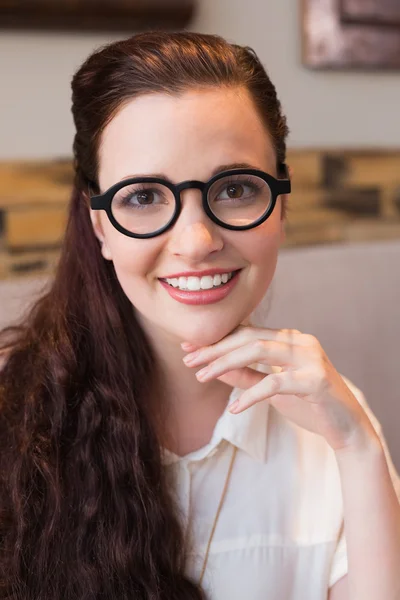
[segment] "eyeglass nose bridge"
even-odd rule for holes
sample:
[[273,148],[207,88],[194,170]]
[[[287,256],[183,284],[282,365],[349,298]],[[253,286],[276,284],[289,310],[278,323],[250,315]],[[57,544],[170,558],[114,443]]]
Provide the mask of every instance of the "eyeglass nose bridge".
[[207,194],[210,186],[210,182],[204,182],[197,180],[188,180],[174,186],[175,190],[176,208],[175,217],[173,220],[174,224],[180,215],[182,209],[181,192],[187,189],[199,189],[202,193],[202,201],[203,209],[205,213],[212,222],[225,227],[225,226],[212,212],[208,204]]
[[180,196],[181,192],[187,189],[199,189],[202,193],[204,197],[204,191],[208,184],[197,180],[187,180],[175,186],[176,190]]
[[198,180],[187,180],[177,185],[173,186],[175,190],[175,196],[176,204],[175,215],[172,221],[171,225],[174,224],[179,217],[182,209],[182,204],[181,195],[182,191],[189,189],[199,189],[202,193],[202,201],[203,209],[206,214],[211,221],[218,224],[219,220],[213,215],[208,205],[207,198],[207,193],[209,184]]

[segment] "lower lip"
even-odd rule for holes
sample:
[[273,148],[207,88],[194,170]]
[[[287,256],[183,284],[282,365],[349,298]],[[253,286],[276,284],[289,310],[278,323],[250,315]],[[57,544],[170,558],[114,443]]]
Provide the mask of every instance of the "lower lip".
[[172,298],[182,303],[190,305],[201,305],[214,303],[223,300],[232,290],[235,286],[239,278],[240,271],[237,271],[229,281],[221,287],[207,290],[193,291],[184,291],[169,285],[168,283],[161,280],[159,280],[161,284],[166,290]]

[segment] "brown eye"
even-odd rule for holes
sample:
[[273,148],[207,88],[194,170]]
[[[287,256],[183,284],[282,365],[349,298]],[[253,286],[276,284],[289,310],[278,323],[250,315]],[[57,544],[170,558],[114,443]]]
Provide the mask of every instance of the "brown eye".
[[162,185],[157,186],[138,183],[138,184],[129,185],[119,190],[114,197],[113,202],[113,206],[116,208],[121,208],[123,207],[135,209],[156,208],[169,202],[170,191]]
[[136,198],[139,204],[149,204],[153,202],[154,200],[154,195],[153,191],[150,190],[146,191],[136,192]]
[[227,193],[230,198],[238,198],[242,196],[244,192],[243,187],[242,185],[238,184],[232,184],[227,187]]

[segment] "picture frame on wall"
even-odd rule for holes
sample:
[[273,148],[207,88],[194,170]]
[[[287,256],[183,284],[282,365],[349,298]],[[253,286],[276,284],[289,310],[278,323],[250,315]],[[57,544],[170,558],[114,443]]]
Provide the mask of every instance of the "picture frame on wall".
[[400,27],[400,2],[396,0],[340,0],[340,8],[342,20],[345,22],[355,24],[362,24],[383,25]]
[[302,0],[302,61],[307,67],[315,69],[400,69],[400,0]]
[[0,0],[0,29],[21,29],[107,31],[134,31],[157,27],[170,28],[182,28],[188,25],[193,15],[196,0]]

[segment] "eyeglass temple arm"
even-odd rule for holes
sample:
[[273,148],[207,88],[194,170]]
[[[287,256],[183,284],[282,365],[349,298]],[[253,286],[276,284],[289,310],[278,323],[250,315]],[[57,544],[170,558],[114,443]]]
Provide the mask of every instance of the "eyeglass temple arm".
[[281,175],[283,176],[278,178],[280,194],[289,194],[291,191],[291,182],[288,167],[286,163],[280,163],[279,168],[279,174],[283,174]]
[[90,182],[88,185],[88,192],[90,203],[91,208],[95,210],[98,209],[104,209],[106,208],[104,199],[102,195],[98,194],[98,195],[94,194],[94,190],[92,185]]

